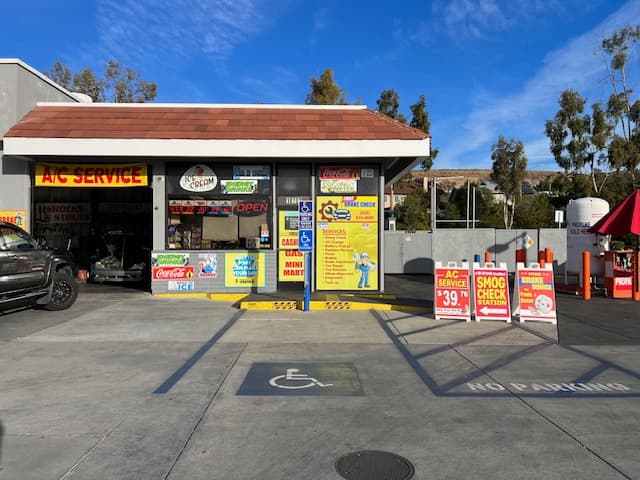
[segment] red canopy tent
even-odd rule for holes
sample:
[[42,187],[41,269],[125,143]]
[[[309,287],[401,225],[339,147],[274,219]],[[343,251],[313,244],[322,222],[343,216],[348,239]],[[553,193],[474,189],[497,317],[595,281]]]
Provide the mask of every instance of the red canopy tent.
[[[603,235],[623,236],[630,233],[640,236],[640,189],[636,189],[588,230],[591,233]],[[633,256],[633,277],[632,298],[635,300],[640,300],[639,276],[638,265],[638,242],[636,237],[636,251]]]
[[640,189],[636,189],[614,208],[600,219],[597,223],[590,227],[589,232],[604,235],[622,236],[631,233],[640,235]]

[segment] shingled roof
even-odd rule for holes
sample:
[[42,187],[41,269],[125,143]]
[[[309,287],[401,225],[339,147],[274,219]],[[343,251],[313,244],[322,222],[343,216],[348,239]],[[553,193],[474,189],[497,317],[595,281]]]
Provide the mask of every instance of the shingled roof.
[[383,159],[385,179],[395,181],[430,154],[430,136],[421,131],[393,120],[378,112],[362,106],[254,105],[116,104],[57,104],[39,104],[4,135],[4,154],[34,158],[39,156],[72,158],[124,157],[203,158],[275,158],[298,159]]
[[231,106],[213,105],[209,106],[163,105],[82,104],[56,105],[39,104],[6,133],[5,138],[121,139],[185,139],[218,140],[423,140],[429,136],[418,130],[394,121],[376,111],[357,106],[315,106]]

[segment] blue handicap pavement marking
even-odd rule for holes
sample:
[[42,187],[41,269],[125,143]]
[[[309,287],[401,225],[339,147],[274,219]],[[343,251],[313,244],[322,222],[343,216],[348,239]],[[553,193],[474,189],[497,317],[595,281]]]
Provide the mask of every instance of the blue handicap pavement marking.
[[355,365],[348,363],[291,363],[253,363],[236,395],[304,396],[360,396],[364,395]]
[[[389,327],[389,321],[385,319],[376,311],[372,311],[379,324],[414,371],[434,395],[445,397],[507,397],[554,398],[611,398],[640,397],[640,392],[622,382],[629,377],[635,385],[640,378],[640,372],[620,365],[576,347],[558,344],[555,340],[521,325],[515,324],[487,333],[471,336],[452,344],[438,346],[416,354],[411,352],[403,340],[411,334],[434,329],[445,328],[460,322],[446,322],[441,325],[398,334]],[[475,342],[505,333],[514,328],[519,328],[539,338],[542,342],[519,349],[482,366],[474,366],[472,371],[440,383],[435,380],[434,375],[421,361],[452,350],[460,346],[473,344]],[[500,382],[493,379],[489,383],[478,381],[483,377],[491,378],[490,374],[518,361],[536,352],[542,351],[551,346],[563,349],[588,361],[589,368],[579,375],[567,379],[563,382],[548,383],[544,381],[532,382]],[[599,380],[605,373],[614,375],[615,379]]]

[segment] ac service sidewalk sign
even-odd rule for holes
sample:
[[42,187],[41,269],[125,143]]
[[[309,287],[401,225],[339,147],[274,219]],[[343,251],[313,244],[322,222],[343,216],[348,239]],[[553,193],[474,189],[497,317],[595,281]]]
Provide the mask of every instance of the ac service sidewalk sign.
[[434,285],[434,307],[435,319],[463,319],[468,322],[471,320],[470,295],[469,268],[469,263],[463,262],[458,266],[456,262],[448,262],[446,267],[442,265],[442,262],[435,262]]
[[497,268],[493,262],[486,262],[482,268],[479,263],[473,263],[473,277],[475,306],[474,311],[476,321],[485,320],[500,320],[511,324],[511,311],[509,297],[509,291],[508,272],[505,263],[501,263]]
[[516,281],[514,297],[514,310],[513,315],[519,316],[520,322],[531,321],[540,321],[549,322],[553,324],[557,324],[557,316],[554,285],[553,265],[548,264],[543,267],[538,263],[531,263],[527,269],[524,263],[518,262],[516,270]]

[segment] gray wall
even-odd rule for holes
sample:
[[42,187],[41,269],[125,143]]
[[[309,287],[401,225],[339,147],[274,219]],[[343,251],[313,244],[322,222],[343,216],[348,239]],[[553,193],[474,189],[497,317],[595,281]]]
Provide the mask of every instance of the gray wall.
[[[12,62],[0,63],[0,136],[4,135],[9,129],[40,102],[52,101],[61,102],[73,102],[77,101],[53,82],[43,77],[39,73],[20,63]],[[30,226],[31,186],[28,163],[22,159],[3,156],[0,143],[0,210],[27,210],[26,226]]]
[[537,251],[551,248],[554,258],[554,268],[557,273],[564,273],[567,252],[566,245],[566,229],[545,229],[507,230],[485,229],[441,229],[434,232],[420,231],[413,233],[398,231],[384,231],[384,270],[386,274],[433,274],[434,262],[463,261],[473,262],[475,254],[479,255],[482,263],[484,259],[484,252],[490,252],[492,261],[499,263],[506,263],[509,271],[515,271],[515,250],[523,247],[523,240],[527,235],[535,242],[527,251],[527,262],[537,262]]

